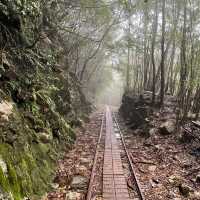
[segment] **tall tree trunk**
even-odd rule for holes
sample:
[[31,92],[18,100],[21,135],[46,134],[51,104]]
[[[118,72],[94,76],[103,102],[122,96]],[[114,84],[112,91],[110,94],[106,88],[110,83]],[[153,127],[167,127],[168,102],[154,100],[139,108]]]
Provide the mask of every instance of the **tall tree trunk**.
[[156,73],[155,58],[154,54],[155,50],[155,45],[157,32],[158,22],[158,1],[156,0],[155,3],[155,11],[154,11],[155,13],[153,25],[152,32],[153,36],[152,38],[151,53],[152,69],[153,73],[152,88],[152,104],[156,103],[155,102],[155,97],[156,81]]
[[144,89],[146,89],[147,83],[147,79],[148,63],[148,43],[147,45],[148,41],[147,35],[148,21],[148,3],[145,3],[144,8],[144,53],[143,64],[144,76],[143,81],[144,81],[143,85]]
[[165,22],[166,24],[165,15],[165,0],[163,0],[162,3],[162,32],[161,49],[161,81],[160,98],[160,106],[162,106],[164,101],[165,79]]
[[173,78],[174,66],[174,62],[176,50],[176,37],[177,27],[180,17],[180,12],[181,6],[180,1],[174,0],[173,1],[173,27],[174,25],[171,35],[172,46],[170,59],[168,75],[168,78],[165,91],[167,92],[169,91],[172,96],[173,94],[172,90],[173,86]]
[[171,58],[170,62],[169,75],[170,73],[169,78],[169,90],[171,95],[173,95],[173,91],[174,93],[173,88],[173,76],[174,64],[174,60],[176,48],[175,36],[173,39],[172,47]]
[[126,78],[126,90],[129,91],[130,91],[130,25],[131,27],[130,20],[130,16],[129,19],[129,23],[128,27],[129,25],[128,32],[128,52],[127,63]]
[[183,120],[183,111],[185,98],[186,88],[187,72],[186,49],[186,29],[187,11],[187,0],[184,0],[184,17],[183,30],[182,34],[181,51],[181,60],[180,77],[180,85],[178,97],[179,107],[178,120],[184,121]]
[[127,8],[129,13],[128,20],[128,53],[127,62],[126,77],[126,90],[127,92],[130,91],[130,42],[131,26],[131,9],[130,11],[131,7],[130,9],[131,3],[131,1],[129,1],[129,5],[128,3]]

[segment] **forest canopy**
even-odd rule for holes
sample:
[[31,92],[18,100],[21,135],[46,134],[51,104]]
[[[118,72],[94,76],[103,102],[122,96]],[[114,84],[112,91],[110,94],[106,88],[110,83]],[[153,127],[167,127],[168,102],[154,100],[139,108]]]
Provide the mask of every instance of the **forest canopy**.
[[104,66],[109,64],[111,68],[117,69],[121,71],[124,78],[124,84],[127,91],[133,91],[139,94],[145,90],[152,91],[152,102],[154,105],[156,93],[160,95],[159,104],[163,104],[165,94],[169,94],[177,96],[181,116],[186,118],[187,113],[195,111],[198,116],[199,110],[199,103],[194,100],[200,95],[199,79],[200,75],[199,64],[199,2],[194,0],[161,0],[163,1],[153,0],[140,1],[132,0],[115,0],[111,1],[101,0],[102,1],[89,0],[85,1],[53,0],[47,2],[43,0],[32,1],[24,0],[6,1],[2,0],[0,4],[1,8],[1,30],[2,28],[1,40],[2,48],[10,45],[13,47],[25,49],[31,49],[39,47],[43,43],[48,43],[51,47],[48,52],[44,52],[56,63],[64,63],[67,70],[75,74],[86,89],[90,90],[94,90],[93,85],[98,86],[98,81],[91,77],[97,77],[102,71]]

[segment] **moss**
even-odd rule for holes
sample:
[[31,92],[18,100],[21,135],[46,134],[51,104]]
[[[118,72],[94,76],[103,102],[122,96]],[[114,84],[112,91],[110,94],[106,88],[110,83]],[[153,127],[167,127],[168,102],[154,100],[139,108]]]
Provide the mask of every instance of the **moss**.
[[[45,66],[38,68],[34,65],[42,65],[36,54],[32,52],[24,52],[19,55],[16,51],[14,55],[10,55],[11,62],[15,65],[15,69],[17,78],[12,82],[5,84],[5,88],[0,88],[0,95],[4,97],[13,98],[14,106],[13,113],[9,118],[9,122],[3,126],[0,127],[0,132],[4,133],[0,135],[0,153],[8,166],[8,172],[5,176],[0,168],[0,183],[5,191],[12,194],[15,200],[21,200],[24,196],[37,199],[49,190],[56,164],[56,161],[63,156],[63,152],[74,142],[76,136],[67,119],[76,119],[78,117],[74,99],[81,104],[80,99],[80,95],[76,96],[79,92],[76,87],[72,86],[71,79],[68,81],[68,75],[58,76],[58,73],[51,72],[51,67],[45,67]],[[53,136],[48,143],[44,143],[40,142],[39,135],[41,131]],[[12,145],[5,142],[9,135],[15,138]],[[22,59],[29,57],[26,62]],[[21,99],[24,102],[17,101]]]
[[34,159],[32,154],[30,153],[25,153],[24,158],[25,161],[29,172],[29,175],[33,169],[34,170],[36,168],[37,168],[36,160]]
[[40,177],[40,173],[39,175],[38,171],[34,170],[36,171],[33,171],[31,175],[31,179],[33,187],[33,195],[40,197],[41,196],[47,191],[47,187],[45,185],[43,181]]
[[1,144],[0,145],[0,153],[5,160],[7,160],[9,157],[10,152],[11,154],[11,149],[10,145],[3,143]]
[[2,187],[5,192],[9,192],[10,188],[9,183],[6,176],[5,175],[1,167],[0,168],[0,183],[1,189]]
[[65,137],[65,140],[69,142],[70,144],[73,143],[76,138],[76,136],[73,130],[67,122],[62,118],[60,122],[62,132]]
[[55,104],[53,100],[52,101],[51,96],[49,96],[48,90],[41,90],[37,92],[36,93],[36,100],[37,104],[41,105],[42,106],[46,106],[52,109],[55,109]]
[[22,199],[21,195],[21,191],[19,183],[16,172],[15,168],[10,164],[8,164],[8,178],[11,191],[11,192],[13,196],[14,200],[20,200]]
[[47,155],[50,149],[50,145],[48,144],[38,143],[40,144],[35,144],[33,150],[34,148],[34,154],[36,155],[33,155],[41,159],[46,158]]
[[51,182],[52,181],[51,178],[48,177],[52,177],[54,171],[53,170],[55,166],[55,162],[54,164],[46,160],[43,160],[41,165],[40,170],[41,177],[44,183],[46,188],[47,188],[51,185],[49,185]]
[[27,154],[26,157],[26,163],[29,170],[29,172],[32,184],[33,193],[39,195],[39,196],[45,193],[48,189],[49,188],[48,184],[49,182],[50,184],[53,173],[53,169],[55,168],[55,164],[48,155],[48,154],[50,151],[51,146],[50,144],[46,144],[38,143],[40,144],[35,144],[31,146],[31,150],[32,154]]
[[16,168],[16,173],[18,177],[17,178],[20,188],[20,191],[23,197],[26,196],[28,196],[33,193],[32,189],[32,185],[31,178],[29,174],[29,171],[28,166],[25,160],[23,158]]

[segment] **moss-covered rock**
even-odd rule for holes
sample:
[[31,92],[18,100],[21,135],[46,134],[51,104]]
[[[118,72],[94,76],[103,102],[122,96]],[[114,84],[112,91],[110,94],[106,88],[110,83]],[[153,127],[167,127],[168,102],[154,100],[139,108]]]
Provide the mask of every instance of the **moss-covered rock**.
[[81,91],[81,88],[75,76],[68,71],[69,66],[60,66],[58,55],[61,48],[56,49],[54,45],[52,48],[46,44],[44,49],[44,42],[38,42],[36,46],[30,49],[26,47],[37,40],[36,26],[36,22],[40,24],[40,7],[36,2],[9,0],[0,2],[1,23],[10,33],[4,35],[5,31],[2,27],[2,36],[0,39],[0,45],[1,49],[0,56],[0,103],[7,102],[12,106],[11,112],[4,113],[0,113],[0,195],[5,199],[21,200],[25,197],[38,200],[40,196],[47,192],[50,187],[54,174],[56,162],[72,144],[76,138],[73,127],[82,124],[81,120],[90,110],[90,105],[86,100]]
[[[85,107],[89,106],[79,89],[80,86],[72,81],[72,77],[68,74],[60,74],[49,66],[49,68],[45,68],[44,64],[37,59],[32,57],[32,53],[29,51],[21,53],[11,52],[5,56],[6,60],[14,66],[16,76],[12,80],[12,77],[0,81],[4,84],[0,84],[0,94],[2,94],[2,101],[7,101],[11,102],[13,106],[12,111],[8,116],[8,120],[0,123],[0,155],[7,168],[7,173],[0,165],[0,188],[5,196],[6,194],[15,200],[20,200],[26,197],[30,197],[34,199],[38,199],[48,191],[51,186],[55,170],[57,160],[62,157],[63,153],[70,147],[76,138],[72,126],[81,125],[82,112],[86,113]],[[29,61],[32,60],[27,67],[27,61]],[[35,66],[40,63],[40,67]],[[29,70],[31,65],[33,70]],[[20,65],[25,62],[26,64]]]

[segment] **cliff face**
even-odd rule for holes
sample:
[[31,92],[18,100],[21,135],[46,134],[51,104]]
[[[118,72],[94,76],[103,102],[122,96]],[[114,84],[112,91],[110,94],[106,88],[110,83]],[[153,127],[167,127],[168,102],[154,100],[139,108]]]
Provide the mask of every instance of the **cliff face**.
[[[27,43],[23,33],[22,35],[21,21],[17,18],[12,18],[10,12],[6,3],[0,3],[0,19],[1,23],[0,52],[0,199],[9,199],[20,200],[26,197],[33,199],[39,199],[51,187],[51,183],[54,173],[56,162],[62,155],[69,148],[76,138],[73,127],[80,124],[82,119],[84,119],[90,111],[90,105],[86,100],[81,91],[80,85],[74,76],[67,71],[68,66],[63,63],[58,63],[54,51],[50,50],[49,43],[38,45],[37,48],[19,48],[23,40],[26,45]],[[7,39],[12,38],[13,42]],[[11,46],[16,42],[16,46]],[[4,12],[6,8],[8,12]]]

